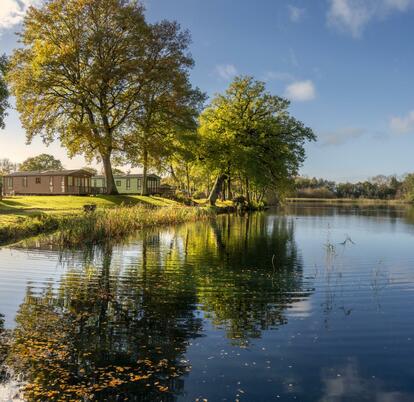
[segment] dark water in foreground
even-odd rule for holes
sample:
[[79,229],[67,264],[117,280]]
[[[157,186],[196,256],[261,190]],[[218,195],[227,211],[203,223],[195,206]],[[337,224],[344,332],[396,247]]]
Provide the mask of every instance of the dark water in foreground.
[[[4,380],[0,385],[0,401],[11,401],[22,380],[25,388],[15,400],[44,401],[65,400],[128,401],[374,401],[414,401],[414,212],[408,209],[311,206],[291,206],[282,212],[272,211],[243,217],[221,216],[214,222],[193,223],[173,228],[162,228],[139,234],[124,245],[69,253],[60,253],[41,246],[30,250],[0,249],[0,311],[4,316],[3,341],[0,345],[0,360],[5,360]],[[12,371],[19,377],[10,378]]]

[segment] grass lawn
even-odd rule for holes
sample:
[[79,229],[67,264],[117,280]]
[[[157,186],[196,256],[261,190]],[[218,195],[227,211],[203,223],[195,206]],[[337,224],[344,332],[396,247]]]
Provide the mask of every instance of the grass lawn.
[[174,201],[160,197],[150,196],[130,195],[108,196],[103,195],[99,196],[20,196],[6,197],[0,200],[0,225],[16,223],[28,216],[40,213],[72,213],[78,210],[83,210],[84,204],[96,204],[98,209],[103,208],[109,208],[121,205],[145,205],[162,207],[167,206],[181,205]]
[[60,210],[58,211],[68,210],[72,211],[78,209],[82,209],[84,204],[96,204],[98,208],[118,206],[122,204],[128,205],[145,204],[156,206],[170,206],[177,203],[171,200],[159,197],[134,195],[129,195],[109,196],[102,195],[98,196],[20,196],[6,197],[0,200],[0,212],[4,212],[24,210],[38,210],[43,211]]

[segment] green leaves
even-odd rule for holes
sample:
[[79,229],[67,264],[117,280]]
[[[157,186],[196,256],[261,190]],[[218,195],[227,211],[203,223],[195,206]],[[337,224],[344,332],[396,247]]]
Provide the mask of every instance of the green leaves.
[[37,156],[26,159],[20,166],[19,169],[21,171],[37,171],[58,170],[63,170],[62,164],[60,160],[54,158],[53,155],[46,154],[42,154]]
[[315,140],[315,136],[310,128],[305,127],[303,123],[288,114],[289,101],[266,92],[265,84],[250,77],[237,77],[229,87],[224,95],[219,95],[214,98],[210,106],[200,115],[200,135],[203,145],[201,149],[202,156],[210,168],[218,172],[226,172],[231,171],[249,179],[254,185],[260,188],[284,186],[296,174],[305,157],[304,142]]
[[4,129],[5,125],[4,119],[7,115],[7,110],[10,105],[8,101],[9,93],[5,79],[6,72],[8,64],[7,56],[3,55],[0,58],[0,128]]
[[14,52],[8,77],[29,143],[34,136],[41,136],[46,144],[59,139],[71,156],[82,153],[88,160],[97,157],[105,164],[108,192],[116,191],[112,175],[111,158],[119,158],[138,153],[129,137],[137,119],[143,122],[143,117],[149,113],[149,107],[155,100],[157,107],[154,119],[158,128],[170,123],[186,125],[194,121],[193,105],[197,102],[198,93],[192,89],[188,81],[188,70],[193,66],[193,60],[187,51],[190,39],[188,32],[182,31],[178,23],[165,21],[157,24],[150,24],[145,21],[142,7],[137,1],[113,0],[50,0],[40,8],[31,7],[26,17],[21,38],[24,47]]

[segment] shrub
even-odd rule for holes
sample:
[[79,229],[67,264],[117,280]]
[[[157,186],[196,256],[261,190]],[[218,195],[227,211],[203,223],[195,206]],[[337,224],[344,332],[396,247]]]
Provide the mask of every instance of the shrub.
[[324,187],[320,188],[305,188],[297,191],[297,197],[300,198],[334,198],[336,197],[334,193],[330,190]]

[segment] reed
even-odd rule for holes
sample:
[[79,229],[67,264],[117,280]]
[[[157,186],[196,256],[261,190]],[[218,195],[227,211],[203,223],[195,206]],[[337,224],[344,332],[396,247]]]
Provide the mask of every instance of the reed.
[[51,241],[62,246],[75,246],[81,244],[88,244],[121,239],[141,229],[154,226],[175,224],[211,218],[215,214],[211,209],[196,207],[174,207],[152,208],[140,205],[128,207],[124,206],[99,210],[93,213],[65,214],[46,214],[34,217],[30,217],[21,222],[0,228],[0,244],[15,242],[25,238],[43,234],[53,234]]
[[57,234],[57,240],[59,244],[68,246],[80,243],[94,243],[112,240],[118,240],[135,232],[143,228],[161,225],[179,224],[185,222],[206,219],[212,216],[211,211],[207,209],[194,207],[177,207],[156,208],[154,209],[141,206],[136,206],[128,208],[123,207],[104,210],[96,213],[86,214],[77,218],[71,218],[60,229]]
[[29,216],[25,218],[19,218],[14,222],[4,224],[0,226],[0,245],[16,242],[25,238],[39,235],[43,233],[50,233],[59,229],[60,225],[60,219],[53,215],[41,214],[42,215]]

